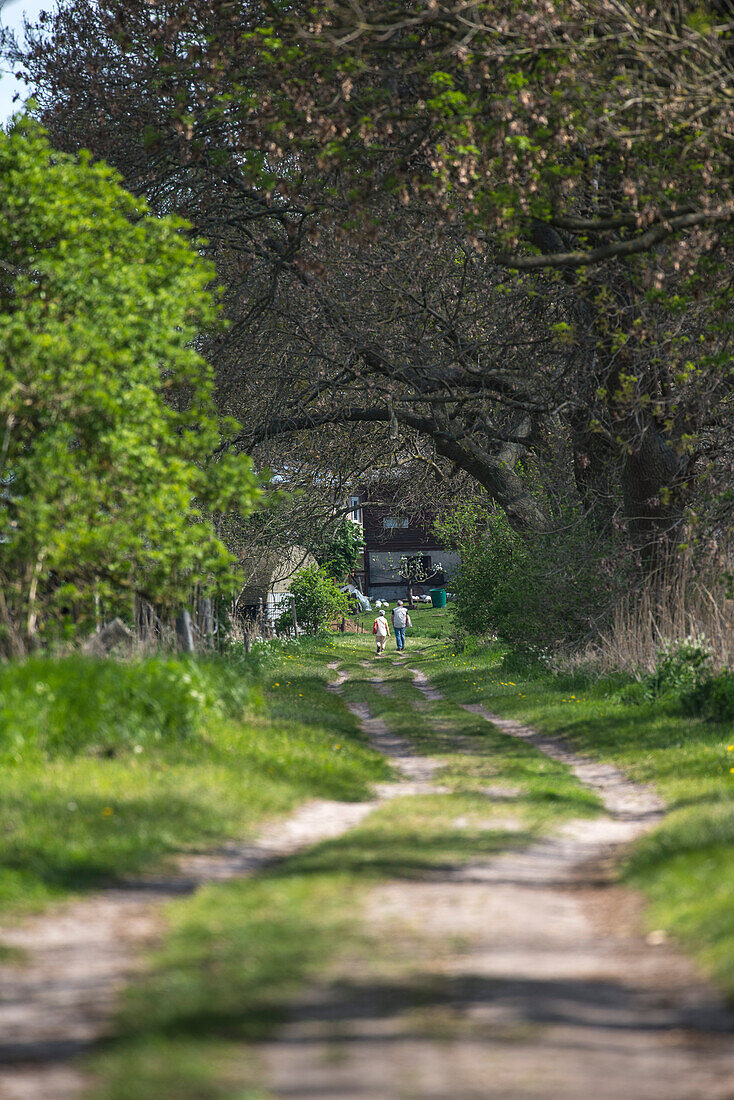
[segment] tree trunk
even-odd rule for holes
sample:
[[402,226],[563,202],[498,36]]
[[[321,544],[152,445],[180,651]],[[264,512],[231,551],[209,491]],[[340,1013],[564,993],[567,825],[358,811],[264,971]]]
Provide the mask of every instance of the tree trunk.
[[673,448],[654,427],[648,427],[639,445],[626,456],[622,473],[625,508],[633,541],[641,556],[647,572],[651,574],[664,569],[678,541],[678,534],[684,519],[689,482],[686,458],[678,455]]
[[181,652],[192,655],[195,651],[191,617],[188,609],[183,609],[177,614],[175,622],[175,628],[178,647]]
[[575,485],[584,511],[599,532],[607,534],[612,530],[614,516],[620,501],[619,488],[619,463],[610,444],[597,432],[590,429],[588,410],[580,410],[570,418],[571,444],[573,455],[573,469]]

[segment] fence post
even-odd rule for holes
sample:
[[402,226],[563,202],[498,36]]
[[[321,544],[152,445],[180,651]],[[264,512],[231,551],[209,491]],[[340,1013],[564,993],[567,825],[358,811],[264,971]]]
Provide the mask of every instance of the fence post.
[[296,604],[295,597],[291,597],[291,606],[293,623],[294,633],[296,641],[298,641],[298,624],[296,610]]

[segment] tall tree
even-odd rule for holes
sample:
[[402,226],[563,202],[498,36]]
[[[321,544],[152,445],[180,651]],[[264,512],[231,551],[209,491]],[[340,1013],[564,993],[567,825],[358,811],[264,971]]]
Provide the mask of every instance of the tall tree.
[[[130,186],[186,213],[203,233],[227,284],[233,325],[224,343],[210,349],[224,394],[249,410],[241,442],[248,445],[353,422],[385,426],[372,434],[377,450],[396,433],[417,442],[423,458],[466,470],[504,507],[517,529],[541,526],[548,516],[515,467],[518,456],[541,455],[562,435],[582,501],[604,526],[622,501],[639,546],[653,548],[674,533],[693,491],[698,455],[719,456],[729,443],[732,204],[731,123],[731,14],[725,6],[678,3],[673,10],[618,0],[555,0],[531,6],[500,0],[319,5],[123,0],[70,0],[40,28],[25,58],[52,132],[72,148],[84,143],[119,166]],[[470,292],[456,277],[462,263],[470,274]]]
[[215,305],[208,289],[213,273],[186,238],[181,219],[151,217],[144,202],[125,192],[110,167],[54,151],[37,125],[19,117],[8,134],[0,134],[0,576],[0,651],[22,652],[70,608],[88,612],[95,596],[114,604],[136,592],[171,608],[193,584],[229,583],[231,559],[206,515],[216,509],[247,512],[261,495],[249,460],[243,454],[211,459],[221,438],[219,417],[213,404],[211,370],[190,344],[216,317]]

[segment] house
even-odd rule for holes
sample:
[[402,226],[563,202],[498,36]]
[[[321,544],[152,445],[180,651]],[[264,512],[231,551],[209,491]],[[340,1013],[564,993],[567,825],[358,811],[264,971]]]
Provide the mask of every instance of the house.
[[425,594],[431,588],[449,584],[458,567],[459,557],[457,552],[444,550],[433,531],[434,516],[427,511],[420,514],[407,514],[389,501],[394,494],[389,487],[370,485],[353,494],[349,499],[350,510],[349,518],[363,527],[365,544],[362,569],[355,571],[360,580],[363,575],[363,590],[370,598],[397,599],[406,597],[408,582],[401,574],[401,562],[406,558],[413,576],[412,589],[414,595]]
[[273,624],[282,612],[290,606],[289,582],[300,569],[318,565],[316,559],[302,547],[295,545],[278,551],[265,551],[258,557],[245,558],[241,563],[247,581],[241,591],[237,601],[238,612],[246,618],[254,618],[261,612],[266,623]]

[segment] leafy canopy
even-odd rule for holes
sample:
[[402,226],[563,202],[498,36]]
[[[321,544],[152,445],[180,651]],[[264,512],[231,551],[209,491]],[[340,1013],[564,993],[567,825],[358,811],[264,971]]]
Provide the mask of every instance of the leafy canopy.
[[342,579],[355,569],[364,548],[364,539],[362,527],[358,524],[348,519],[344,519],[325,545],[322,556],[324,569],[335,578]]
[[199,330],[215,321],[216,305],[208,288],[213,272],[188,241],[182,219],[151,217],[144,201],[127,194],[108,165],[54,152],[39,126],[21,117],[0,138],[0,581],[6,598],[1,611],[7,634],[32,636],[44,611],[85,601],[93,591],[111,598],[135,590],[162,604],[174,604],[192,583],[224,583],[231,561],[206,514],[217,509],[247,513],[261,493],[249,459],[239,454],[210,459],[220,440],[220,425],[213,405],[211,369],[191,346]]

